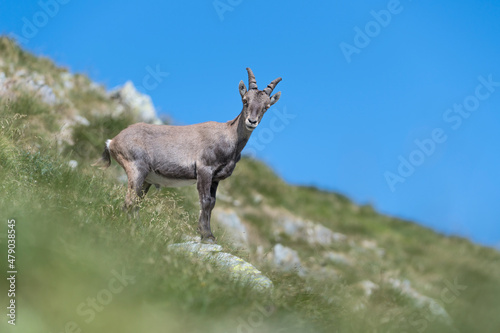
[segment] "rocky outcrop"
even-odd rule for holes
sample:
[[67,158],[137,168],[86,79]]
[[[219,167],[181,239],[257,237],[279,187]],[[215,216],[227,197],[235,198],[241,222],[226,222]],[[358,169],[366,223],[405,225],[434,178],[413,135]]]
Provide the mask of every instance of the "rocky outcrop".
[[123,86],[116,88],[109,92],[109,96],[121,105],[129,110],[137,117],[139,121],[150,123],[161,124],[161,120],[157,117],[155,108],[150,96],[139,92],[131,81],[127,81]]
[[324,253],[323,257],[327,262],[339,265],[353,266],[353,262],[352,258],[351,258],[346,255],[342,253],[331,251]]
[[414,289],[411,285],[409,280],[402,280],[394,278],[389,278],[387,281],[391,287],[410,299],[415,307],[423,309],[428,309],[431,314],[438,318],[444,323],[448,325],[452,325],[452,319],[442,305],[434,299],[427,296],[423,295]]
[[53,105],[57,103],[58,99],[52,87],[47,84],[44,76],[38,73],[28,73],[25,69],[20,69],[11,76],[7,77],[4,72],[0,72],[0,96],[5,97],[17,97],[19,94],[24,92],[33,94],[39,98],[44,104]]
[[379,289],[379,286],[373,282],[369,280],[364,280],[358,283],[358,284],[361,289],[362,289],[365,296],[368,297],[372,295],[374,291]]
[[234,210],[220,209],[215,209],[213,212],[213,217],[214,215],[219,225],[226,231],[227,235],[230,240],[238,245],[241,245],[248,248],[248,236],[246,228],[239,217]]
[[196,256],[203,260],[209,260],[213,262],[221,269],[229,271],[232,278],[237,282],[251,286],[255,290],[263,292],[273,288],[273,284],[271,280],[265,276],[257,269],[254,266],[240,258],[229,253],[222,252],[222,246],[215,244],[205,244],[194,241],[187,242],[168,245],[169,250]]
[[306,271],[303,267],[299,257],[297,251],[278,243],[273,248],[272,257],[272,261],[275,266],[279,269],[283,271],[290,272],[296,272],[300,276],[306,276]]
[[275,236],[279,239],[280,233],[283,233],[290,237],[293,241],[300,240],[306,241],[310,245],[320,245],[327,246],[337,242],[344,242],[347,237],[343,234],[334,232],[321,224],[310,221],[303,220],[299,218],[283,217],[275,222],[274,229]]
[[361,241],[361,248],[366,250],[371,251],[380,257],[384,257],[385,253],[385,250],[377,245],[377,242],[373,240],[365,240]]

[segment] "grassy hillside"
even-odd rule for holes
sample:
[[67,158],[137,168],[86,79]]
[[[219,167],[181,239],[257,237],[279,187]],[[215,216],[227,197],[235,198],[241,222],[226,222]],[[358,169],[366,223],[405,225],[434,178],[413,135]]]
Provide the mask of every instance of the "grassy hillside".
[[[16,327],[7,324],[5,317],[7,302],[2,296],[1,332],[343,332],[500,332],[500,253],[457,237],[445,237],[413,223],[378,214],[369,206],[358,206],[344,196],[311,188],[288,185],[263,163],[248,158],[239,162],[232,177],[221,183],[217,209],[236,213],[248,230],[249,241],[247,246],[232,242],[227,232],[214,220],[215,235],[224,249],[252,263],[274,282],[273,292],[257,293],[248,286],[232,282],[229,273],[216,268],[210,263],[167,250],[168,244],[181,242],[186,235],[195,236],[198,213],[197,194],[194,187],[151,191],[141,205],[140,220],[130,220],[121,209],[125,193],[122,170],[115,163],[106,173],[89,165],[100,156],[104,141],[139,119],[131,110],[122,110],[106,91],[83,75],[71,74],[44,58],[36,57],[22,50],[7,38],[0,38],[0,70],[8,80],[0,84],[0,219],[1,270],[7,275],[7,219],[16,219],[16,295],[17,317]],[[312,244],[299,236],[280,231],[277,222],[284,218],[310,221],[344,235],[345,239],[326,244]],[[306,273],[282,270],[269,258],[276,243],[296,250]],[[50,102],[44,101],[39,90],[23,89],[26,75],[39,75],[56,97]],[[5,295],[10,287],[5,278],[0,281],[1,294]],[[437,315],[441,306],[452,320],[448,322]],[[330,260],[327,253],[333,253],[346,260]]]

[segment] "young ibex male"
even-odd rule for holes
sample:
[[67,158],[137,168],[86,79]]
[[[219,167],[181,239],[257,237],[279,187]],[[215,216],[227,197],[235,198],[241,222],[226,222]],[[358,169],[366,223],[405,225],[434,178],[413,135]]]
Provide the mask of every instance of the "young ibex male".
[[249,88],[248,92],[243,80],[238,85],[243,104],[242,112],[233,120],[223,123],[211,121],[187,126],[155,125],[142,123],[132,125],[122,131],[115,137],[107,142],[101,158],[98,162],[103,162],[106,169],[111,163],[111,156],[122,166],[128,176],[128,186],[125,202],[125,208],[130,209],[138,199],[142,199],[152,185],[171,187],[176,187],[197,184],[201,209],[198,224],[198,229],[204,242],[216,242],[210,227],[211,212],[216,202],[216,192],[219,182],[231,175],[252,132],[260,122],[265,112],[280,99],[281,91],[271,96],[274,87],[280,82],[281,78],[274,79],[264,90],[258,90],[255,77],[251,69],[247,67]]

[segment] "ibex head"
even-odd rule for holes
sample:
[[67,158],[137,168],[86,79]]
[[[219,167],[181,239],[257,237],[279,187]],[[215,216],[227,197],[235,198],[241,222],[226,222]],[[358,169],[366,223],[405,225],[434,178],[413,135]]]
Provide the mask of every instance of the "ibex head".
[[280,99],[281,91],[271,96],[271,94],[277,84],[282,80],[281,77],[274,80],[263,90],[258,90],[258,89],[255,77],[251,69],[247,67],[249,88],[248,92],[243,80],[239,82],[239,89],[242,100],[244,106],[243,111],[243,115],[245,119],[245,125],[248,131],[253,131],[260,122],[265,112]]

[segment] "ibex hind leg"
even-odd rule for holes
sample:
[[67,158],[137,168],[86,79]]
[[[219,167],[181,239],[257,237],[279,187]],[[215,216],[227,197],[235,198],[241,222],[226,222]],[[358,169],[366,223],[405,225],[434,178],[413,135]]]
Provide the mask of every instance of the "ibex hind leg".
[[128,164],[124,164],[124,168],[128,178],[128,182],[127,191],[123,208],[128,214],[129,218],[139,218],[139,211],[138,202],[142,199],[149,189],[151,185],[145,181],[146,176],[147,172],[140,170],[142,169],[132,162]]
[[[128,219],[131,219],[140,220],[140,211],[139,202],[142,200],[149,190],[151,186],[151,184],[144,182],[140,190],[134,189],[135,195],[131,194],[129,198],[130,201],[132,201],[132,204],[127,205],[127,203],[126,202],[123,206],[123,210],[127,212]],[[127,194],[129,193],[129,189],[127,189]],[[136,197],[134,199],[130,198],[132,197]]]

